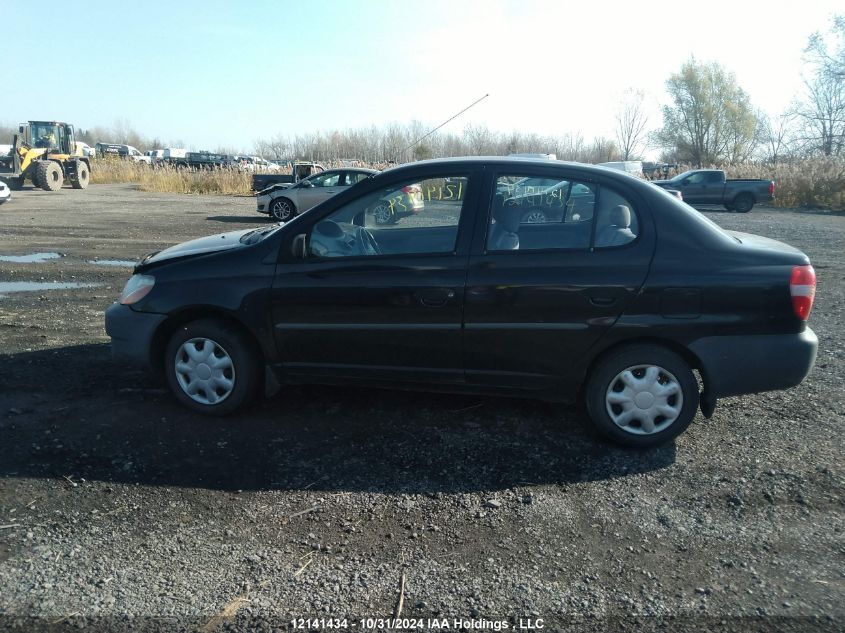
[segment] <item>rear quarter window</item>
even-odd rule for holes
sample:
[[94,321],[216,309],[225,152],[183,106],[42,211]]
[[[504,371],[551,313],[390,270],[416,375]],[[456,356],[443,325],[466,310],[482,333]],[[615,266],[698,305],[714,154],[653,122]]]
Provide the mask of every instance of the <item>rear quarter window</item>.
[[661,202],[667,204],[669,211],[682,217],[684,222],[691,224],[691,231],[700,231],[705,237],[727,245],[734,245],[739,241],[724,231],[721,227],[691,206],[679,200],[678,198],[659,187],[655,186],[656,191],[652,192],[661,197]]

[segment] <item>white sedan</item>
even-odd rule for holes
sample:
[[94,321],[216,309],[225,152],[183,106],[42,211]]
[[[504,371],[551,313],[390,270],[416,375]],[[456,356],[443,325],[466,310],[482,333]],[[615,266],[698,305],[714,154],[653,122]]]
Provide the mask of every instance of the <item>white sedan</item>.
[[273,185],[257,193],[257,209],[259,213],[269,214],[272,219],[279,222],[285,222],[317,205],[362,180],[378,172],[372,169],[355,168],[330,170],[311,175],[295,184],[279,184]]

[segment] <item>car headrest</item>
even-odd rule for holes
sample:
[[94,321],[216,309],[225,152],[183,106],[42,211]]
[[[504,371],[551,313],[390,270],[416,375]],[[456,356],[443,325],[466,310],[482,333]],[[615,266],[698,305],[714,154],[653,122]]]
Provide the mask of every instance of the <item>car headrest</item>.
[[611,209],[609,217],[609,224],[622,228],[629,228],[631,223],[631,213],[629,208],[624,205],[617,205]]
[[501,227],[504,230],[510,233],[515,233],[518,231],[521,219],[521,208],[514,205],[506,205],[503,194],[497,194],[493,203],[492,216]]

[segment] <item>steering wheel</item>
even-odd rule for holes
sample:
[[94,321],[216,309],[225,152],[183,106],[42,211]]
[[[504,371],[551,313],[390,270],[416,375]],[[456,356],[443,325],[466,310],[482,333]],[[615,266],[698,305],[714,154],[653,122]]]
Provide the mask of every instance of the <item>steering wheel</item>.
[[377,242],[372,234],[368,229],[361,227],[359,230],[362,241],[362,247],[366,254],[371,255],[380,255],[381,252]]

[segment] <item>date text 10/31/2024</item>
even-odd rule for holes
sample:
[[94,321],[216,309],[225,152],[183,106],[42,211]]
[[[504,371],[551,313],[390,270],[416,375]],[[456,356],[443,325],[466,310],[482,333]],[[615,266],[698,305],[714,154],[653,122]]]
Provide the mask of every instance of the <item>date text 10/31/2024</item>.
[[537,631],[545,628],[544,620],[540,618],[520,618],[514,622],[507,620],[497,620],[454,618],[363,618],[351,621],[346,618],[294,618],[291,622],[293,630],[351,629],[409,631],[444,630],[480,630],[497,631],[510,630]]

